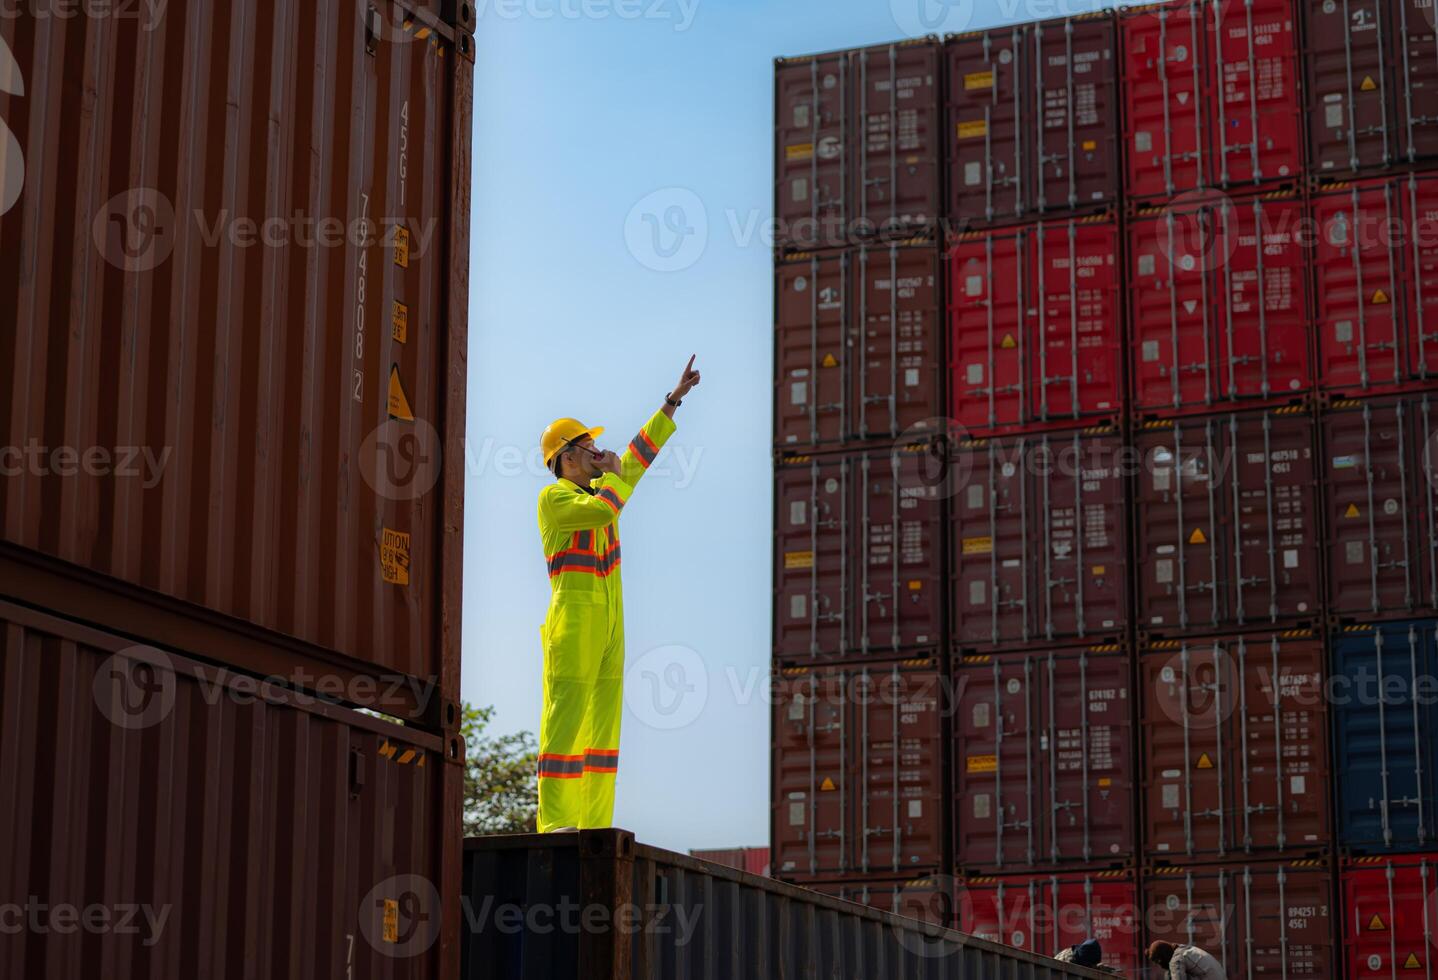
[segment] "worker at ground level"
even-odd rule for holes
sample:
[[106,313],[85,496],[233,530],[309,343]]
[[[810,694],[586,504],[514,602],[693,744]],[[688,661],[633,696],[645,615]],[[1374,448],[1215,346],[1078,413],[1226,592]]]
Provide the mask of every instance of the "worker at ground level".
[[1148,947],[1147,956],[1149,961],[1165,970],[1170,980],[1226,980],[1226,973],[1222,965],[1214,956],[1202,949],[1191,945],[1177,945],[1157,940]]
[[558,479],[538,496],[538,523],[553,594],[541,632],[543,655],[543,704],[539,734],[538,789],[538,831],[545,832],[610,826],[613,814],[623,698],[624,634],[618,520],[638,483],[676,427],[672,417],[684,398],[701,380],[692,356],[677,385],[620,456],[596,449],[595,440],[604,428],[586,426],[572,418],[558,419],[544,431],[540,446],[547,466]]

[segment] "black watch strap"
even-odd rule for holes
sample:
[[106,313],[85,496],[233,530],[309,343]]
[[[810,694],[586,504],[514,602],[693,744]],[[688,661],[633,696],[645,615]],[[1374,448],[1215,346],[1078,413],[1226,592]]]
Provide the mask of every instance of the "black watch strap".
[[672,398],[672,393],[666,393],[664,400],[669,405],[673,407],[679,407],[682,403],[682,399],[677,400]]

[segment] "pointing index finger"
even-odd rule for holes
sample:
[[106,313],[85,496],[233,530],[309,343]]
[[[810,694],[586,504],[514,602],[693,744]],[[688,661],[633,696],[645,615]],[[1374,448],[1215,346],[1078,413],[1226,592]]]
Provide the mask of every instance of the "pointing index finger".
[[692,355],[685,370],[686,374],[692,371],[694,362],[697,355]]

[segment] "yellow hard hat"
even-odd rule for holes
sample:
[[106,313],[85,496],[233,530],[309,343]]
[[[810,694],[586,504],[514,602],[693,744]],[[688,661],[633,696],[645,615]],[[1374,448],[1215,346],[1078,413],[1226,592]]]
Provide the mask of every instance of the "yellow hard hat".
[[550,465],[555,455],[567,445],[587,435],[596,438],[604,432],[604,427],[587,427],[574,418],[560,418],[551,423],[545,430],[541,439],[541,448],[546,466]]

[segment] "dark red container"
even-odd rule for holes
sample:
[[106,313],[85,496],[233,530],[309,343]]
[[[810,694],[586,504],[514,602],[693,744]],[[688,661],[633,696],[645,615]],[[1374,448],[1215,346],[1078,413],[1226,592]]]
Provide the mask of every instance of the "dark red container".
[[974,226],[1103,209],[1115,204],[1119,195],[1117,46],[1113,13],[1105,12],[952,36],[946,40],[949,198],[948,212],[952,230],[961,231]]
[[1408,618],[1438,610],[1438,444],[1438,395],[1414,394],[1405,396],[1336,402],[1319,415],[1323,450],[1321,465],[1327,526],[1328,610],[1350,621]]
[[1310,630],[1185,641],[1159,641],[1142,649],[1139,664],[1145,859],[1165,863],[1313,855],[1330,849],[1332,832],[1329,816],[1330,773],[1323,641]]
[[[182,615],[247,639],[228,648],[237,667],[285,674],[288,683],[342,682],[348,698],[435,727],[455,722],[432,708],[458,697],[474,43],[466,31],[391,0],[333,6],[240,0],[222,7],[176,5],[144,30],[129,16],[0,17],[0,42],[16,59],[0,98],[0,111],[27,178],[0,218],[0,308],[6,310],[0,334],[0,444],[28,455],[0,483],[0,538],[13,549],[0,594],[153,638],[159,619]],[[417,680],[430,694],[383,703],[357,697],[356,676]],[[177,628],[176,645],[210,654],[217,649],[189,628]]]
[[1143,968],[1139,942],[1142,932],[1142,918],[1133,871],[1075,871],[1052,875],[988,877],[970,877],[956,885],[955,907],[959,931],[1049,956],[1091,938],[1098,939],[1103,951],[1103,965],[1126,977],[1140,976]]
[[1335,907],[1331,866],[1321,859],[1271,863],[1249,863],[1152,869],[1144,875],[1145,944],[1158,940],[1201,947],[1218,959],[1229,977],[1313,978],[1320,980],[1338,977],[1338,913]]
[[1438,115],[1431,110],[1438,93],[1438,38],[1435,34],[1433,8],[1426,0],[1351,0],[1347,4],[1304,0],[1306,45],[1307,105],[1311,168],[1317,177],[1346,177],[1438,157]]
[[1123,9],[1119,16],[1123,63],[1127,174],[1125,188],[1129,199],[1167,198],[1206,187],[1239,188],[1298,179],[1303,168],[1302,120],[1300,111],[1297,21],[1291,0],[1258,0],[1250,5],[1227,0],[1180,0],[1170,3]]
[[868,879],[838,882],[826,881],[803,882],[803,886],[813,891],[902,916],[953,928],[953,897],[951,890],[952,881],[946,875],[902,880]]
[[778,59],[775,64],[775,159],[777,238],[781,248],[809,249],[838,247],[879,236],[902,236],[932,230],[941,211],[941,145],[940,102],[941,46],[936,39],[925,39],[806,57]]
[[463,753],[458,737],[429,735],[148,644],[5,601],[0,603],[0,776],[8,790],[0,815],[0,891],[11,904],[0,938],[0,975],[18,978],[261,976],[296,980],[347,975],[410,980],[458,976],[458,909]]
[[1336,396],[1361,396],[1438,383],[1438,178],[1421,175],[1336,186],[1312,198],[1318,349],[1318,373],[1321,386]]
[[1128,221],[1128,290],[1132,376],[1132,409],[1140,419],[1218,410],[1241,403],[1270,404],[1300,400],[1313,384],[1310,362],[1310,280],[1302,201],[1293,195],[1236,200],[1216,192],[1188,196],[1167,207],[1142,212]]
[[768,876],[770,863],[768,847],[739,847],[741,848],[699,849],[689,851],[689,856],[705,861],[731,867],[751,874]]
[[790,458],[777,463],[775,496],[774,657],[787,662],[842,659],[850,655],[891,657],[898,651],[932,646],[941,641],[945,606],[942,463],[931,443],[883,452]]
[[949,248],[949,342],[951,415],[971,434],[980,435],[1076,424],[1121,416],[1124,404],[1120,238],[1117,222],[1106,219],[1068,219],[964,235]]
[[1438,856],[1430,853],[1393,857],[1351,858],[1340,867],[1340,887],[1343,903],[1343,929],[1347,966],[1345,976],[1354,980],[1371,980],[1381,977],[1431,976],[1434,966],[1434,944],[1438,931]]
[[1133,435],[1138,464],[1135,510],[1136,552],[1146,557],[1135,572],[1138,629],[1151,636],[1170,636],[1316,620],[1321,613],[1322,583],[1314,422],[1308,410],[1270,409],[1149,423]]
[[1011,873],[1082,865],[1089,868],[1124,864],[1134,855],[1133,794],[1135,758],[1129,657],[1121,646],[964,656],[955,662],[953,674],[954,733],[953,782],[956,866],[968,873]]
[[772,875],[789,880],[834,879],[858,876],[918,875],[945,867],[945,808],[943,722],[945,691],[940,665],[933,658],[888,663],[781,669],[774,676],[771,851]]
[[951,633],[961,652],[1060,643],[1092,643],[1122,639],[1128,632],[1128,501],[1123,440],[1118,430],[1104,429],[962,442],[957,446],[950,473],[953,571]]
[[943,423],[940,250],[933,244],[859,246],[836,252],[795,254],[776,266],[775,301],[775,449],[787,452],[857,446],[869,440],[919,436],[940,431]]

